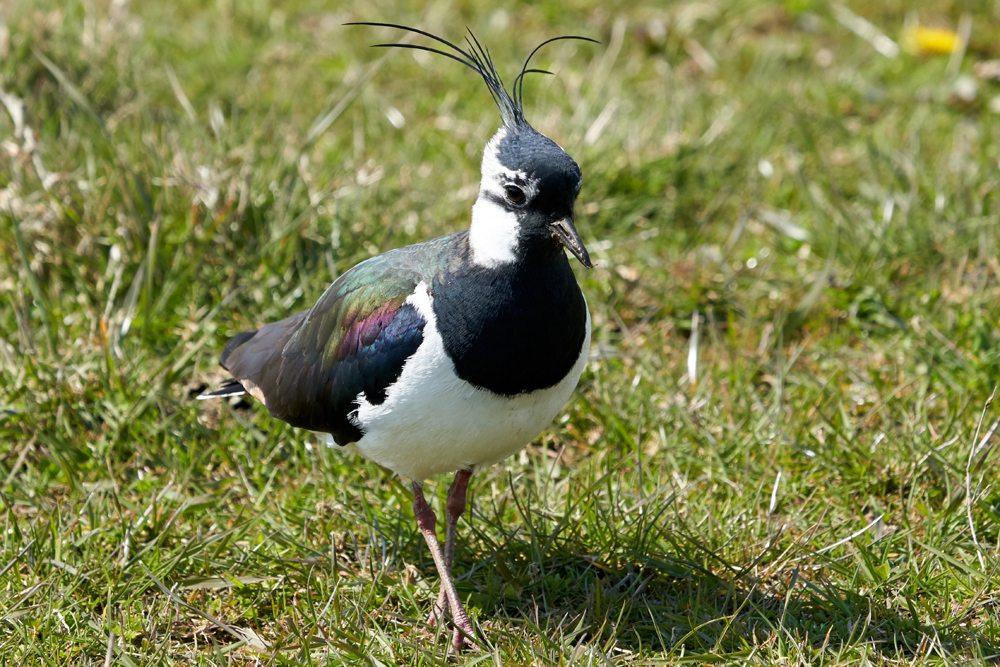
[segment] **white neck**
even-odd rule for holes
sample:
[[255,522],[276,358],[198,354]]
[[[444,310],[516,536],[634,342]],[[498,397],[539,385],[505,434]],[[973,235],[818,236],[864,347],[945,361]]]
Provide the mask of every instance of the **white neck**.
[[518,244],[519,223],[516,215],[481,194],[472,208],[472,221],[469,234],[469,240],[474,263],[489,268],[493,268],[515,261]]
[[[524,172],[511,170],[500,163],[497,154],[500,143],[508,133],[502,126],[488,142],[484,150],[481,168],[482,175],[480,195],[472,209],[472,220],[469,237],[474,263],[489,268],[493,268],[514,262],[518,248],[519,222],[516,214],[502,207],[486,196],[487,192],[500,199],[506,195],[502,183],[517,179],[523,183],[528,179]],[[535,194],[529,185],[524,188],[528,197]]]

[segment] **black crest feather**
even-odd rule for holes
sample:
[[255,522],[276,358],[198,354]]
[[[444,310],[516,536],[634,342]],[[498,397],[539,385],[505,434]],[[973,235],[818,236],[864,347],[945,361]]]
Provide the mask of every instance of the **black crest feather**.
[[382,48],[404,48],[424,51],[441,55],[461,63],[478,73],[483,79],[500,112],[504,127],[512,130],[527,125],[523,112],[523,80],[525,75],[531,73],[552,74],[544,69],[528,69],[528,64],[537,51],[547,44],[562,40],[576,40],[600,43],[596,40],[582,36],[570,35],[557,37],[544,41],[531,52],[522,69],[514,81],[512,89],[508,92],[490,56],[489,52],[478,40],[470,29],[466,38],[467,49],[463,49],[451,42],[428,32],[415,28],[398,24],[375,22],[352,22],[344,25],[360,25],[393,28],[425,36],[451,49],[453,53],[427,46],[401,43],[376,44],[372,46]]

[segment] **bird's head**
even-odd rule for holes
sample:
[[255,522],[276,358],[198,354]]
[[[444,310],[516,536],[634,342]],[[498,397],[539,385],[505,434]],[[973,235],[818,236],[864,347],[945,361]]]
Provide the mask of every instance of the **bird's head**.
[[470,240],[474,261],[482,265],[495,266],[511,262],[534,253],[558,251],[564,245],[585,267],[592,267],[588,253],[579,236],[573,221],[574,204],[582,184],[582,172],[576,162],[557,144],[525,123],[513,127],[505,123],[487,144],[484,150],[479,197],[473,207]]
[[586,37],[564,36],[545,41],[530,54],[508,93],[487,51],[470,31],[466,50],[425,31],[396,24],[362,23],[368,25],[397,28],[428,37],[449,48],[452,52],[411,44],[380,44],[375,46],[410,48],[439,54],[462,63],[481,75],[500,112],[502,125],[484,149],[479,197],[473,207],[470,243],[475,263],[491,268],[508,264],[538,253],[554,253],[565,247],[586,267],[593,268],[589,255],[574,225],[574,204],[582,184],[581,168],[559,145],[530,126],[524,117],[522,99],[523,81],[526,74],[550,72],[527,68],[532,56],[543,46],[554,41],[569,39],[597,42]]

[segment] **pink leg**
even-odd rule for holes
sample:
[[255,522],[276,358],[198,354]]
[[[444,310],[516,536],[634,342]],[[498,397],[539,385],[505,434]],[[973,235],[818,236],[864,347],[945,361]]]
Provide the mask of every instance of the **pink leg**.
[[436,516],[426,501],[421,483],[413,482],[414,501],[413,508],[418,527],[428,546],[437,568],[456,629],[453,644],[456,651],[460,651],[465,647],[466,639],[473,640],[475,636],[472,622],[461,603],[456,589],[455,583],[436,535]]
[[[454,546],[457,529],[457,523],[460,517],[464,513],[466,506],[468,485],[472,474],[472,470],[460,470],[456,474],[447,496],[446,509],[446,539],[444,547],[444,558],[449,574],[452,570],[454,557]],[[427,624],[434,626],[438,618],[443,618],[443,613],[448,603],[446,588],[443,583],[436,603]]]

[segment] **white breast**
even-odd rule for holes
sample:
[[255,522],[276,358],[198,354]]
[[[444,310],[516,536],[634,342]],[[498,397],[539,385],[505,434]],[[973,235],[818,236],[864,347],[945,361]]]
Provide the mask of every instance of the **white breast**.
[[398,380],[387,389],[385,401],[377,406],[369,403],[362,393],[358,397],[359,409],[352,417],[365,435],[350,447],[404,477],[420,481],[432,475],[465,468],[491,465],[520,450],[544,429],[559,412],[576,386],[589,354],[590,319],[588,310],[585,336],[577,361],[567,376],[553,387],[511,397],[504,397],[475,387],[457,377],[438,330],[426,284],[421,282],[408,300],[426,320],[421,346],[407,361]]

